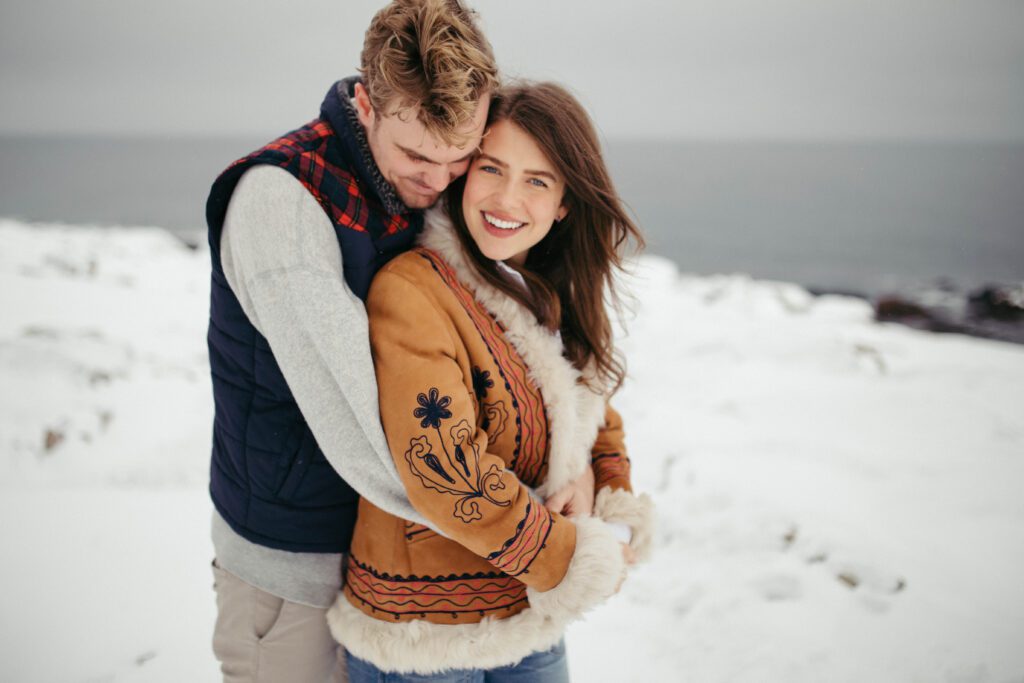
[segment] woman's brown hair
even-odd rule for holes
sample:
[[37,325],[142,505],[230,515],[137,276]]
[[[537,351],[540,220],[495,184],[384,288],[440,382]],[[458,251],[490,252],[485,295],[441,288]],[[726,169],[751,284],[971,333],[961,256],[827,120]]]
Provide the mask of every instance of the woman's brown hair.
[[560,331],[567,358],[579,371],[591,367],[596,373],[594,390],[615,391],[622,383],[626,368],[613,348],[613,332],[605,304],[619,305],[614,285],[614,270],[622,267],[622,247],[629,238],[642,248],[643,237],[623,208],[605,164],[596,132],[587,112],[569,92],[555,83],[525,83],[501,88],[492,99],[487,126],[506,120],[530,135],[565,180],[564,206],[569,210],[565,218],[554,224],[544,239],[530,249],[524,267],[506,264],[520,273],[530,287],[527,293],[500,273],[494,262],[483,255],[472,239],[461,211],[465,177],[452,184],[446,195],[446,207],[463,247],[479,275],[487,282],[527,307],[547,329]]

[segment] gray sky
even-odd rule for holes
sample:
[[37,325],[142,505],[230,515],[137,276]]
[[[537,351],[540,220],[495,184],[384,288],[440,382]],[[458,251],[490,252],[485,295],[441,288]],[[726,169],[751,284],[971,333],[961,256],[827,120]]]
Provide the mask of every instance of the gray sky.
[[[786,139],[918,138],[1024,140],[1024,0],[639,0],[605,3],[588,0],[478,0],[474,1],[505,75],[557,79],[573,88],[608,137]],[[127,134],[273,135],[313,118],[330,82],[355,71],[364,28],[383,0],[178,0],[158,2],[151,0],[0,0],[0,133],[41,132]]]

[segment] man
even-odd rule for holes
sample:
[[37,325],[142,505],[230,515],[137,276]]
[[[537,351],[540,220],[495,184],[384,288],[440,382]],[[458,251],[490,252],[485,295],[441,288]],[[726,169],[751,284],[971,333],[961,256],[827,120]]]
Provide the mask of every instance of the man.
[[361,57],[362,78],[347,78],[329,89],[319,118],[231,165],[214,183],[206,206],[213,271],[208,342],[216,410],[211,469],[215,584],[218,610],[213,647],[227,681],[323,681],[339,676],[337,649],[324,616],[340,587],[342,554],[347,550],[360,492],[388,511],[410,519],[420,519],[405,499],[381,430],[363,301],[374,273],[390,259],[410,247],[422,224],[421,210],[434,204],[447,185],[465,171],[482,135],[491,92],[499,85],[491,49],[470,12],[455,0],[395,0],[375,16],[367,32]]

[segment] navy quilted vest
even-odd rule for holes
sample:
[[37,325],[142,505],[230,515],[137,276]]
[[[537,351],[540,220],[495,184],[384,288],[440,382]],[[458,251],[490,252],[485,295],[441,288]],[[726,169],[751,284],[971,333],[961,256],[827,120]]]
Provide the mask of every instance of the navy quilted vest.
[[343,552],[348,549],[359,497],[331,468],[299,410],[266,339],[251,325],[225,279],[220,260],[220,236],[230,196],[243,172],[257,164],[271,164],[288,170],[314,195],[334,225],[342,255],[346,283],[364,301],[374,273],[390,259],[411,247],[422,225],[421,212],[392,215],[385,210],[375,189],[376,169],[368,168],[352,126],[360,125],[349,117],[334,85],[328,93],[319,118],[231,165],[213,184],[206,206],[212,264],[211,305],[208,341],[215,405],[210,491],[216,509],[236,532],[254,543],[278,549],[307,552]]

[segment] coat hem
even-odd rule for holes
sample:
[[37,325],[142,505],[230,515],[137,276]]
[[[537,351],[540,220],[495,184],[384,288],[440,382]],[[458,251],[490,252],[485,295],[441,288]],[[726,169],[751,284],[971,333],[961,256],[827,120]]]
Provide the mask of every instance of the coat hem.
[[531,654],[551,648],[562,638],[566,624],[545,616],[530,608],[505,619],[488,617],[478,623],[445,625],[419,620],[403,622],[388,622],[369,616],[350,603],[344,595],[339,595],[334,605],[328,610],[327,619],[332,635],[353,655],[371,663],[384,672],[429,675],[452,669],[488,669],[515,664]]
[[344,594],[340,594],[326,615],[332,635],[356,657],[370,662],[383,671],[398,673],[432,674],[451,669],[488,669],[515,664],[531,654],[549,649],[560,641],[569,623],[587,610],[603,602],[615,592],[625,572],[625,564],[616,540],[602,520],[595,518],[575,520],[577,528],[576,550],[563,580],[551,590],[541,592],[527,587],[531,607],[507,618],[486,617],[478,623],[443,625],[419,619],[402,622],[387,621],[370,616],[352,604]]

